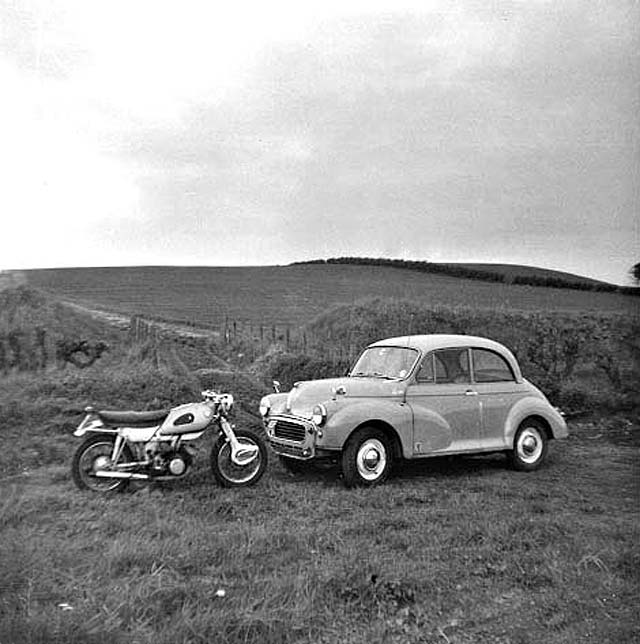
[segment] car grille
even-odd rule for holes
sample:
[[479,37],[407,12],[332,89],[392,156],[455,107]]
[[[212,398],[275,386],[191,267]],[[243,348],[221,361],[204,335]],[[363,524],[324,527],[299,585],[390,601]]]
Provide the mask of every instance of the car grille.
[[286,420],[279,419],[276,423],[274,431],[274,436],[277,438],[299,442],[305,441],[305,427],[299,423]]

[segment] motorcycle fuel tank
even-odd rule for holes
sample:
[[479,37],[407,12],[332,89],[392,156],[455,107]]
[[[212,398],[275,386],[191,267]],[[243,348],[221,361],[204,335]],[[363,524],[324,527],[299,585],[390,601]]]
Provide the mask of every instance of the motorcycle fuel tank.
[[165,435],[178,435],[197,432],[204,430],[211,421],[213,415],[213,411],[209,405],[205,403],[189,403],[172,409],[160,428],[160,434]]

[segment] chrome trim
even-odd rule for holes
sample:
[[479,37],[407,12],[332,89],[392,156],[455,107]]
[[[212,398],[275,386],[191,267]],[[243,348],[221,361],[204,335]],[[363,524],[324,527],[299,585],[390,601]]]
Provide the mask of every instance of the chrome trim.
[[[317,435],[317,429],[313,422],[307,419],[298,416],[283,414],[279,414],[270,416],[266,424],[267,434],[271,447],[276,453],[306,460],[315,457],[315,447]],[[295,440],[279,437],[275,435],[275,427],[278,421],[299,425],[305,434],[302,441]]]

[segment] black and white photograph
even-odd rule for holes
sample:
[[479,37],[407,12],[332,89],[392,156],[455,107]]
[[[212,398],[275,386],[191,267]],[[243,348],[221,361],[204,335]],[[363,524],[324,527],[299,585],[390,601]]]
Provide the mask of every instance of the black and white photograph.
[[636,0],[344,0],[340,1],[0,0],[0,644],[624,644],[640,641],[640,1]]

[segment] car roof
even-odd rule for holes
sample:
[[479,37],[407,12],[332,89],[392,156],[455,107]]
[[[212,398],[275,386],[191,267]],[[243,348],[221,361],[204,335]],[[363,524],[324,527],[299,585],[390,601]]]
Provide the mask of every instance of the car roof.
[[390,338],[378,341],[368,346],[397,346],[415,348],[425,352],[431,351],[436,349],[458,347],[466,347],[471,346],[497,350],[503,353],[511,353],[504,346],[499,343],[489,339],[477,336],[449,334],[426,334],[424,335],[412,335]]
[[413,348],[419,350],[423,355],[431,351],[439,349],[461,347],[469,347],[482,348],[495,351],[504,357],[510,364],[517,382],[522,382],[522,375],[519,364],[512,352],[503,345],[490,339],[477,336],[448,334],[430,334],[426,335],[412,335],[390,338],[378,341],[369,345],[369,347],[384,346],[393,346]]
[[432,333],[428,335],[405,335],[394,338],[389,338],[371,343],[369,347],[407,347],[413,349],[417,349],[423,354],[439,349],[448,349],[456,347],[475,347],[481,349],[488,349],[497,352],[508,360],[518,383],[522,378],[522,373],[516,357],[503,345],[493,340],[475,335],[459,335],[443,333]]

